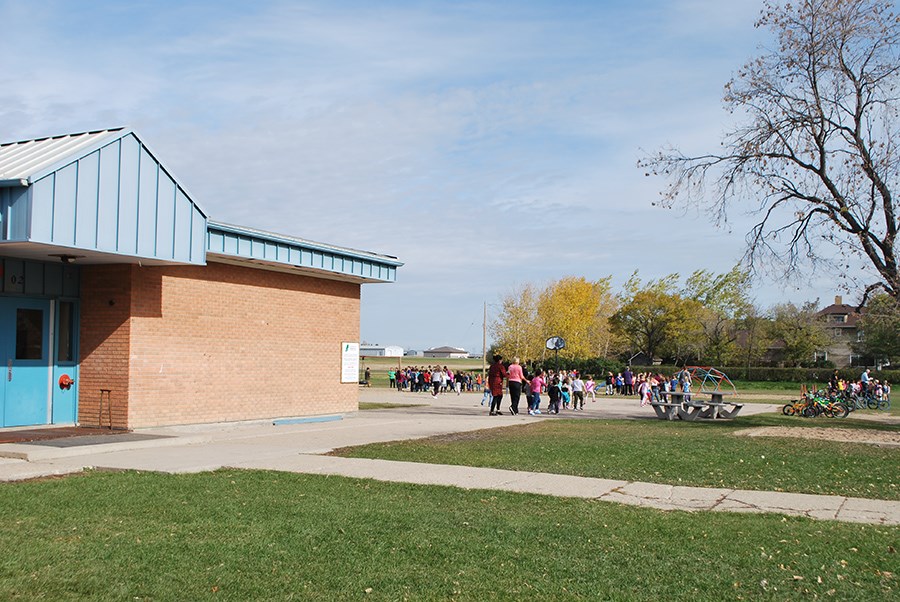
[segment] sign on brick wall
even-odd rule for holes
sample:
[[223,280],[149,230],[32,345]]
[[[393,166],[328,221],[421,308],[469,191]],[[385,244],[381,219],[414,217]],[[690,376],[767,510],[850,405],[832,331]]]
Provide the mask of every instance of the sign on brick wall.
[[342,368],[341,375],[341,383],[357,383],[359,380],[359,343],[355,342],[342,342],[341,347],[342,359],[341,364]]

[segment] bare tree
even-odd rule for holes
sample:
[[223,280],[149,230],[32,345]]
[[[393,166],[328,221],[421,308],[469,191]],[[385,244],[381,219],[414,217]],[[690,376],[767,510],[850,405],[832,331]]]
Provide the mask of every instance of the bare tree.
[[[741,203],[759,219],[748,234],[746,260],[755,273],[768,267],[787,277],[796,277],[804,267],[826,267],[849,279],[844,285],[866,289],[861,305],[872,291],[880,288],[900,300],[900,275],[898,271],[898,208],[891,192],[897,187],[900,162],[898,122],[898,91],[900,22],[891,9],[893,3],[882,0],[802,0],[783,6],[767,1],[757,26],[771,29],[778,44],[744,66],[725,87],[725,106],[746,119],[723,139],[721,154],[687,156],[676,149],[666,149],[641,161],[638,165],[670,180],[663,193],[663,205],[670,207],[679,203],[710,203],[718,223],[727,222],[727,213]],[[851,256],[863,259],[863,273],[850,273]],[[714,184],[715,193],[706,198],[705,183]]]

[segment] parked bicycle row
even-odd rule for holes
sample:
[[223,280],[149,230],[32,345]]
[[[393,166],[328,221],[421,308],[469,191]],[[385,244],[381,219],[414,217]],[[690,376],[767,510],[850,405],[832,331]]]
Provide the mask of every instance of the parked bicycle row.
[[879,410],[888,411],[891,406],[890,397],[882,395],[877,395],[871,392],[856,392],[851,389],[807,391],[804,385],[801,389],[801,398],[785,405],[782,410],[785,415],[797,415],[807,417],[825,416],[843,418],[853,411],[863,409]]

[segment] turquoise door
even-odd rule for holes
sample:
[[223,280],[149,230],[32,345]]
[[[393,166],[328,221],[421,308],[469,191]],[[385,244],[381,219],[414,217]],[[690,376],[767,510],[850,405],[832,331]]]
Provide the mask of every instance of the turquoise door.
[[37,299],[0,297],[0,368],[2,372],[2,384],[0,388],[0,416],[3,427],[45,424],[49,423],[50,375],[50,301]]

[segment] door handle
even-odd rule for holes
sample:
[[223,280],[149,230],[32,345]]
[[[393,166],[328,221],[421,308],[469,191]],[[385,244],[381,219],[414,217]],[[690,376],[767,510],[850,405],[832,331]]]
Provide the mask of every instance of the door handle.
[[7,367],[8,371],[8,381],[10,381],[11,383],[12,377],[12,359],[8,359],[8,363]]

